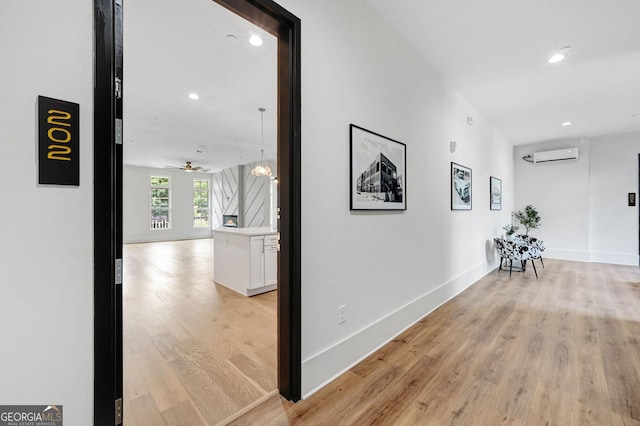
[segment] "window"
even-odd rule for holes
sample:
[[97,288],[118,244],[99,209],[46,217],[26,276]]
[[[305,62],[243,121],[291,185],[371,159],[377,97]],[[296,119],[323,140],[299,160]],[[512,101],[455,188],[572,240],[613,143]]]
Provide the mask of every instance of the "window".
[[194,217],[193,228],[205,228],[209,227],[209,181],[207,180],[193,179],[193,199]]
[[150,206],[151,212],[151,222],[150,226],[152,230],[170,229],[170,179],[166,177],[151,176],[151,202]]

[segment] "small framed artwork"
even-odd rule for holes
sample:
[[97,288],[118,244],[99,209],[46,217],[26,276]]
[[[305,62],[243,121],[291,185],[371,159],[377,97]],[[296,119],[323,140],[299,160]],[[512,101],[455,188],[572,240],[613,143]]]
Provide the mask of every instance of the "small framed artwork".
[[628,193],[628,206],[636,206],[636,194],[634,193]]
[[406,210],[406,146],[402,143],[370,131],[355,125],[350,124],[350,210]]
[[501,210],[502,204],[502,184],[501,180],[495,177],[491,176],[490,179],[490,210]]
[[472,210],[472,171],[470,168],[451,162],[451,210]]

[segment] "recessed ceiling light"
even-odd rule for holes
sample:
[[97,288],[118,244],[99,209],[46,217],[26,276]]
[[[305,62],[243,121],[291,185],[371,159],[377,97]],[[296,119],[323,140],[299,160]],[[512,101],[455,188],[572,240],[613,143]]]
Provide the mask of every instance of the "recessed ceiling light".
[[548,60],[549,63],[556,63],[562,61],[566,56],[567,51],[572,47],[570,46],[565,46],[557,52],[551,56]]
[[188,96],[189,98],[193,100],[197,100],[199,99],[199,95],[195,93],[190,93]]
[[257,35],[252,35],[249,40],[249,43],[254,46],[261,46],[263,43],[262,38]]
[[565,58],[565,55],[560,53],[556,53],[548,59],[548,63],[555,63],[559,62]]
[[567,126],[573,125],[572,124],[572,122],[568,121],[561,123],[561,125],[566,127]]
[[228,34],[226,37],[227,40],[231,40],[232,41],[237,39],[237,37],[233,34]]

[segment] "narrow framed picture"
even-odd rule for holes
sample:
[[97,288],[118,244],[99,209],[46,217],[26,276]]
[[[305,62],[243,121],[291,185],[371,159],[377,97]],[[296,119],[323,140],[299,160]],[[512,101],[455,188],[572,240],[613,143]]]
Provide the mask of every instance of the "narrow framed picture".
[[472,171],[470,168],[451,162],[451,210],[472,210]]
[[495,177],[491,176],[490,179],[490,210],[501,210],[502,206],[502,184],[501,180]]
[[350,124],[350,210],[406,210],[406,146],[402,143],[352,124]]

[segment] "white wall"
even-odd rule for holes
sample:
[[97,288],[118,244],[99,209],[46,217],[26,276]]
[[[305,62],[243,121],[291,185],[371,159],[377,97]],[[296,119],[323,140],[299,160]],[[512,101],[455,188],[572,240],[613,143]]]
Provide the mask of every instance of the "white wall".
[[[408,326],[497,266],[491,240],[503,233],[501,227],[508,223],[513,205],[513,146],[445,83],[441,77],[360,1],[281,0],[280,4],[302,19],[302,319],[303,395],[308,395]],[[349,126],[350,122],[407,144],[406,212],[350,212],[349,207]],[[473,169],[473,211],[450,211],[450,164],[452,160]],[[504,190],[503,211],[489,211],[489,175],[502,179]],[[337,307],[346,306],[347,323],[337,325]],[[453,155],[449,151],[449,140],[458,141],[458,149]],[[467,115],[475,118],[474,126],[467,126]]]
[[[93,421],[93,179],[92,156],[93,132],[93,3],[87,1],[5,0],[0,3],[0,51],[2,55],[2,94],[0,98],[0,139],[2,146],[0,232],[0,280],[2,292],[0,299],[0,404],[63,404],[65,425],[90,425]],[[39,95],[80,103],[80,187],[38,187],[36,161],[36,100]]]
[[[537,207],[542,218],[540,229],[531,232],[547,243],[546,257],[574,260],[633,265],[638,265],[638,207],[627,207],[627,193],[638,192],[638,155],[640,151],[640,132],[581,139],[574,139],[554,141],[515,147],[514,154],[516,183],[515,206],[519,210],[529,203]],[[522,160],[522,156],[535,152],[576,146],[580,147],[580,159],[567,162],[539,164],[531,164]]]
[[[132,166],[124,166],[123,171],[123,239],[125,243],[180,240],[211,237],[211,227],[205,228],[193,228],[193,179],[207,179],[211,182],[211,173],[185,172],[181,170],[161,169]],[[150,225],[150,176],[161,176],[170,178],[171,229],[163,230],[151,230]]]
[[[246,164],[228,168],[212,174],[212,221],[214,229],[221,229],[223,215],[237,215],[239,227],[258,227],[275,226],[276,222],[271,219],[272,208],[271,192],[272,178],[265,176],[255,176],[251,174],[252,164]],[[276,166],[276,160],[266,161],[275,176]],[[275,203],[277,207],[277,193]]]
[[[571,139],[515,147],[514,152],[515,177],[516,181],[515,210],[521,210],[530,203],[537,208],[541,217],[541,225],[539,229],[531,231],[531,234],[545,241],[548,246],[545,257],[582,261],[589,261],[588,231],[589,189],[589,163],[590,153],[588,140]],[[536,152],[570,147],[579,147],[579,159],[565,162],[555,162],[534,164],[523,160],[522,157]],[[522,226],[519,232],[525,232]]]
[[640,132],[597,137],[590,140],[591,147],[589,225],[591,261],[635,265],[639,265],[638,250],[639,220],[638,201],[635,207],[628,207],[627,196],[629,192],[639,193],[638,185],[639,177],[638,154],[640,154]]

